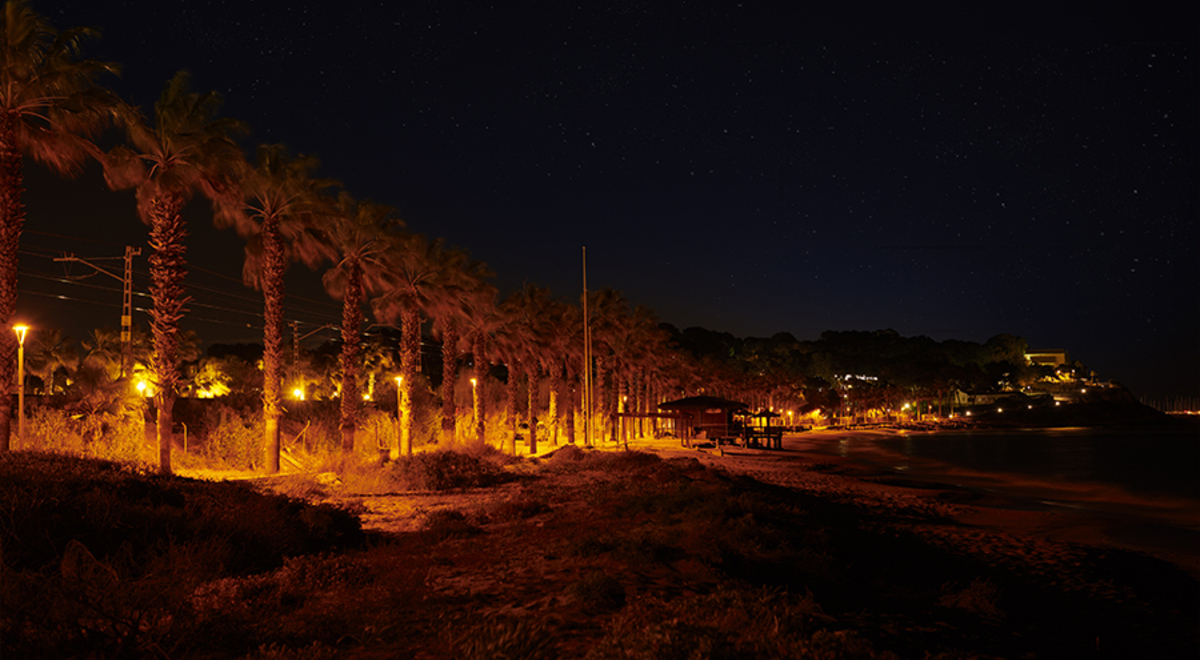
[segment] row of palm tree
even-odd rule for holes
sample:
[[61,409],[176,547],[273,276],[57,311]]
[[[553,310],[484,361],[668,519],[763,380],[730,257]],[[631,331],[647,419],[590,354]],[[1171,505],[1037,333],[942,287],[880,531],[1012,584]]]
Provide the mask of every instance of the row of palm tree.
[[[175,74],[147,117],[98,84],[101,75],[117,73],[118,66],[82,58],[81,44],[95,32],[83,29],[57,32],[23,0],[6,1],[0,64],[0,322],[11,323],[17,299],[17,249],[24,220],[21,172],[26,155],[67,175],[77,171],[89,155],[100,162],[111,189],[135,191],[139,218],[149,227],[152,361],[160,471],[170,472],[172,411],[180,380],[180,324],[189,301],[183,283],[187,271],[185,205],[197,194],[211,201],[216,225],[234,229],[245,241],[244,281],[262,292],[264,304],[263,404],[265,467],[278,471],[285,357],[283,341],[284,274],[291,263],[330,264],[322,279],[329,293],[341,302],[341,445],[352,451],[362,402],[358,387],[365,306],[377,323],[399,328],[399,441],[393,455],[412,454],[413,387],[419,375],[421,332],[427,318],[443,341],[442,431],[454,438],[459,417],[452,392],[463,353],[469,353],[477,389],[489,387],[489,368],[495,361],[507,367],[508,449],[515,452],[518,416],[523,413],[536,449],[539,381],[550,379],[546,427],[553,443],[563,434],[575,438],[580,376],[586,368],[596,371],[596,409],[584,417],[599,416],[611,438],[617,413],[644,410],[662,393],[654,389],[668,377],[680,388],[690,381],[683,360],[671,350],[651,311],[633,306],[611,289],[592,292],[589,304],[598,351],[593,365],[583,365],[582,308],[554,298],[548,290],[528,285],[499,304],[486,267],[461,250],[407,230],[389,207],[353,197],[333,181],[316,177],[317,159],[291,155],[280,145],[261,145],[250,163],[236,140],[248,132],[240,122],[218,115],[222,98],[215,92],[193,92],[186,72]],[[15,341],[11,333],[0,333],[0,450],[8,446]],[[92,140],[113,125],[124,130],[126,140],[105,152]],[[485,438],[486,396],[476,396],[473,435]],[[518,400],[521,385],[528,396]]]

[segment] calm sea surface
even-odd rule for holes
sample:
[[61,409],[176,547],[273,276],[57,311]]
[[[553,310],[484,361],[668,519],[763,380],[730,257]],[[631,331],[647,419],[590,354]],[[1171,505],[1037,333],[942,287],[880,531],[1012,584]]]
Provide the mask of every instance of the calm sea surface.
[[1073,511],[1101,521],[1103,538],[1141,551],[1163,552],[1200,580],[1200,425],[1181,424],[1172,426],[967,431],[895,434],[854,434],[843,437],[799,434],[796,447],[803,451],[835,455],[889,469],[918,482],[950,484],[1001,497],[1005,507]]
[[1195,500],[1200,507],[1200,425],[1182,424],[1166,426],[955,431],[818,441],[809,447],[813,451],[838,455],[888,467],[911,475],[964,485],[1011,492],[1019,490],[1032,497],[1055,499],[1070,493],[1091,493],[1090,500],[1110,489],[1109,499],[1122,494],[1136,497]]

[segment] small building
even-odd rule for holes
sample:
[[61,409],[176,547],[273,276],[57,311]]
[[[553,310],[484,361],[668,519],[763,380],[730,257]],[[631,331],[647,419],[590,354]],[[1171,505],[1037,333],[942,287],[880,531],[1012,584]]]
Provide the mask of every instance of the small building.
[[1066,349],[1045,349],[1041,350],[1031,350],[1023,355],[1029,364],[1033,365],[1055,367],[1068,363],[1068,357]]
[[734,420],[734,413],[748,410],[748,406],[743,403],[717,397],[705,396],[696,396],[658,404],[660,410],[674,412],[687,417],[681,420],[680,437],[684,442],[703,432],[706,438],[732,438],[739,435],[740,429]]

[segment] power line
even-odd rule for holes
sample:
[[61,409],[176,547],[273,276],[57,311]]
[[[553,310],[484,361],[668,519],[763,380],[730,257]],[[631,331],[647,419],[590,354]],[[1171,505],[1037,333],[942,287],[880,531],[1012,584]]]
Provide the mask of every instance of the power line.
[[[192,299],[197,306],[206,306],[227,311],[233,311],[240,314],[261,315],[261,297],[254,297],[232,292],[185,279],[185,286],[190,294],[199,291],[216,295],[227,301],[233,299],[256,305],[253,309],[237,309],[200,302],[193,294]],[[123,293],[118,289],[102,285],[89,283],[77,279],[26,269],[22,269],[22,274],[29,277],[114,293]],[[329,305],[324,309],[315,309],[302,305],[298,305],[291,301],[294,296],[286,296],[283,302],[284,311],[290,315],[310,315],[321,317],[340,315],[340,307]],[[144,291],[133,291],[133,295],[143,298],[150,298],[150,294]]]

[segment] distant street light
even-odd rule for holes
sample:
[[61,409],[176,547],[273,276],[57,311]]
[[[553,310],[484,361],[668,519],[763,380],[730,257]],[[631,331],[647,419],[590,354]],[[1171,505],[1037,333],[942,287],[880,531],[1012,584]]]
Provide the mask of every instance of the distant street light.
[[24,412],[25,408],[24,403],[24,353],[23,348],[26,335],[29,329],[28,326],[19,324],[13,327],[17,335],[19,344],[18,353],[18,369],[17,373],[18,383],[18,430],[17,434],[18,440],[23,446],[24,438],[24,422],[25,416]]

